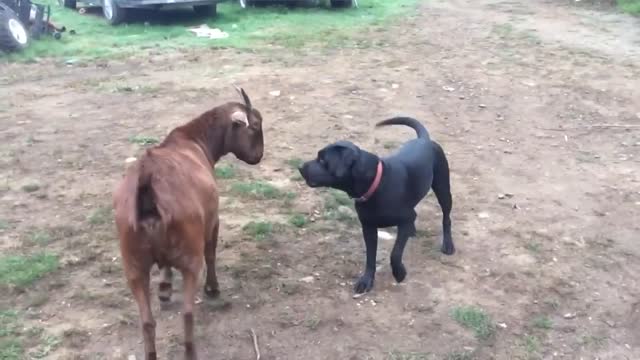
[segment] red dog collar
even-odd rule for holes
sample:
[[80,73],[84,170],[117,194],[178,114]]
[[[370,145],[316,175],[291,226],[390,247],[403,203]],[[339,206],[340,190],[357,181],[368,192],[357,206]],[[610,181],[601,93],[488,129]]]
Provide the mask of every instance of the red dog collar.
[[366,193],[360,197],[355,199],[356,202],[364,202],[368,200],[375,192],[380,184],[383,171],[383,166],[381,161],[378,161],[377,167],[377,171],[374,179],[371,185]]

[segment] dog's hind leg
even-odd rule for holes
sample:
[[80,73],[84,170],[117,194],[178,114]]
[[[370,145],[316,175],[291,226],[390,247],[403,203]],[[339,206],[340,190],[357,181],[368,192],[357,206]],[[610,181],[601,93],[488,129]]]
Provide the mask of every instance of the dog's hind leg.
[[452,208],[452,198],[450,186],[450,172],[448,162],[444,152],[440,145],[434,142],[433,143],[434,148],[436,155],[436,160],[434,166],[434,176],[432,184],[432,188],[436,196],[442,211],[443,217],[442,221],[443,231],[443,238],[441,252],[447,255],[451,255],[455,253],[455,248],[451,234],[451,222],[450,215]]
[[415,236],[416,232],[415,223],[409,222],[398,226],[397,238],[391,253],[390,264],[391,262],[392,274],[398,283],[402,282],[405,278],[407,273],[405,268],[402,262],[402,258],[405,247],[409,237]]

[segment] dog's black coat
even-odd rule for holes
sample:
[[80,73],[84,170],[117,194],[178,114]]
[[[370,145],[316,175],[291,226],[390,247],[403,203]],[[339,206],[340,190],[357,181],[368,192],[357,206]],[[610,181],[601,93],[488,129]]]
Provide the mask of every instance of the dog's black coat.
[[406,142],[394,155],[382,158],[359,148],[351,142],[341,141],[328,145],[319,151],[316,159],[304,163],[299,170],[309,187],[330,187],[344,191],[353,198],[359,198],[368,191],[376,176],[378,161],[383,164],[383,172],[379,186],[370,198],[363,202],[356,202],[355,206],[362,228],[366,249],[366,267],[364,273],[355,285],[355,293],[362,293],[370,290],[374,284],[378,235],[376,229],[397,226],[397,238],[391,254],[391,268],[395,279],[400,283],[406,276],[406,271],[401,259],[408,238],[416,235],[415,221],[416,217],[415,207],[427,194],[432,187],[443,213],[443,238],[441,250],[444,254],[451,255],[456,251],[451,236],[451,225],[450,214],[452,206],[452,198],[450,190],[450,178],[448,162],[441,146],[430,139],[428,132],[420,122],[412,118],[404,117],[397,117],[379,122],[376,126],[397,125],[405,125],[415,129],[418,138]]

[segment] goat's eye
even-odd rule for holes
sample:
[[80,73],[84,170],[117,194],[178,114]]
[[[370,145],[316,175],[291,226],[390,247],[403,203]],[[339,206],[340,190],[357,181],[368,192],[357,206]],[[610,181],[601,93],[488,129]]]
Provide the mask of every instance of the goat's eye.
[[326,162],[324,159],[320,158],[318,161],[320,165],[325,166]]

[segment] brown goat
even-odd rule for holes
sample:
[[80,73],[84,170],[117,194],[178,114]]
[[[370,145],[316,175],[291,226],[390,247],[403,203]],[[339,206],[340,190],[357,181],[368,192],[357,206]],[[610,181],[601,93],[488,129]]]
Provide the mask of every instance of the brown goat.
[[218,206],[219,198],[212,170],[219,159],[227,153],[232,153],[239,159],[251,165],[261,162],[263,154],[262,116],[259,111],[252,108],[250,100],[243,89],[238,89],[245,103],[230,102],[216,107],[184,125],[173,129],[160,145],[148,149],[142,157],[128,168],[126,174],[113,193],[116,226],[120,241],[120,247],[126,279],[136,301],[140,312],[146,360],[157,359],[155,344],[155,323],[150,306],[150,269],[156,263],[164,275],[158,287],[158,296],[162,304],[170,301],[172,290],[172,268],[178,269],[183,275],[184,309],[185,359],[192,360],[197,359],[194,343],[194,321],[193,312],[197,284],[204,264],[206,268],[205,294],[211,297],[219,296],[219,287],[215,270],[216,250],[219,226]]

